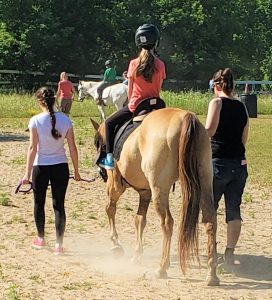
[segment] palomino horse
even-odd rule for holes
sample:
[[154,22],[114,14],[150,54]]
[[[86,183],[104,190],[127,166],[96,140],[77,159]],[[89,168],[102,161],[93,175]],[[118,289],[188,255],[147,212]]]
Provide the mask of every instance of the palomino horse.
[[[216,217],[213,205],[211,148],[208,136],[204,127],[193,113],[176,108],[165,108],[151,112],[146,116],[139,127],[133,131],[125,142],[115,169],[107,171],[107,184],[108,204],[106,208],[110,226],[110,237],[117,251],[124,252],[118,240],[118,236],[115,225],[116,204],[122,194],[129,187],[133,187],[139,194],[139,205],[135,220],[137,235],[137,243],[134,261],[140,261],[143,253],[143,233],[146,223],[146,215],[151,198],[161,221],[161,227],[163,234],[163,245],[160,266],[156,273],[158,278],[167,278],[167,269],[170,265],[170,246],[174,223],[169,206],[169,193],[173,184],[179,179],[182,189],[182,209],[180,214],[179,237],[179,258],[181,270],[185,274],[187,262],[192,257],[198,257],[198,223],[200,208],[202,212],[202,221],[205,225],[208,239],[207,251],[208,257],[208,274],[206,280],[207,285],[219,285],[219,280],[216,274]],[[100,126],[92,119],[92,124],[96,130],[95,139],[95,144],[98,150],[104,144],[105,128],[103,122]]]
[[[114,105],[116,109],[117,110],[121,109],[127,101],[127,85],[126,85],[122,83],[118,83],[120,84],[115,84],[104,89],[103,92],[102,98],[104,105]],[[79,81],[78,88],[79,95],[78,96],[78,100],[81,101],[88,96],[90,96],[94,99],[96,98],[97,94],[97,86],[102,82],[86,81]],[[102,120],[106,119],[105,113],[103,105],[97,104]]]

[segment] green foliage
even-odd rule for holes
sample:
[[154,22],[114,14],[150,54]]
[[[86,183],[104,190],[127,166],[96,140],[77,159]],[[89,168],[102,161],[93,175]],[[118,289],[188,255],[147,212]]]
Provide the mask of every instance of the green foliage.
[[272,34],[270,18],[272,11],[272,0],[261,1],[253,0],[246,3],[241,0],[219,1],[177,0],[170,1],[162,0],[139,1],[129,0],[115,0],[101,1],[95,0],[65,1],[8,0],[0,2],[0,68],[28,71],[42,71],[46,73],[44,81],[51,77],[53,73],[58,74],[63,70],[81,75],[93,73],[98,74],[103,71],[105,59],[111,58],[116,62],[118,75],[127,68],[129,59],[136,55],[137,50],[134,44],[134,33],[137,27],[143,23],[152,22],[160,28],[161,34],[161,45],[160,49],[161,57],[166,61],[168,77],[184,80],[207,80],[216,69],[227,66],[234,70],[237,78],[244,79],[251,78],[260,79],[271,79],[272,64],[271,51]]

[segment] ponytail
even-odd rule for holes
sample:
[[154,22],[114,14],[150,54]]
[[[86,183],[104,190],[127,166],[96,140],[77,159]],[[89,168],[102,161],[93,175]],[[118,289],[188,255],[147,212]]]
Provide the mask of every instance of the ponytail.
[[60,138],[62,136],[61,135],[55,127],[56,125],[56,117],[54,111],[55,98],[54,91],[51,89],[45,87],[41,87],[36,93],[36,96],[39,101],[48,109],[50,115],[52,127],[51,132],[52,136],[56,139]]
[[145,80],[152,83],[152,78],[154,73],[156,69],[155,64],[155,60],[154,56],[151,52],[150,49],[146,49],[142,48],[142,49],[139,56],[139,63],[133,74],[133,77],[141,76],[142,75]]
[[221,69],[214,74],[213,79],[214,83],[219,84],[219,85],[226,94],[231,94],[234,88],[234,82],[232,70],[229,68],[224,68],[226,69]]

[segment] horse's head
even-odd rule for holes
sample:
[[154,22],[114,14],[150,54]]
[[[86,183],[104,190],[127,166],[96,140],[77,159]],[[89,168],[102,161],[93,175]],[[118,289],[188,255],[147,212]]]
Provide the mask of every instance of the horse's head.
[[78,88],[78,101],[82,101],[88,96],[86,88],[85,89],[83,81],[79,81]]
[[[95,121],[92,119],[91,118],[91,122],[95,130],[94,141],[94,145],[97,151],[96,157],[95,157],[94,161],[94,165],[98,163],[97,162],[101,156],[106,155],[105,136],[105,126],[104,122],[100,125]],[[106,170],[100,167],[99,168],[99,172],[102,178],[106,183],[107,180],[107,174]]]

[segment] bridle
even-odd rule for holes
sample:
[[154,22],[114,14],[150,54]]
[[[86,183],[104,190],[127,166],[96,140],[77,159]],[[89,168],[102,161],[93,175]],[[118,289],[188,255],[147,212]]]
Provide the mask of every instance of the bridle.
[[88,93],[84,91],[87,90],[81,85],[80,89],[79,87],[79,92],[80,98],[78,100],[80,101],[85,99],[88,95]]
[[91,97],[91,93],[92,93],[98,88],[96,87],[93,88],[88,92],[86,87],[82,87],[84,86],[81,84],[79,89],[79,93],[81,93],[82,94],[79,101],[80,101],[86,98],[90,95]]

